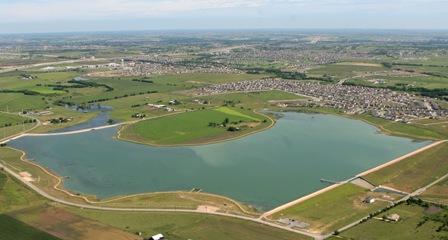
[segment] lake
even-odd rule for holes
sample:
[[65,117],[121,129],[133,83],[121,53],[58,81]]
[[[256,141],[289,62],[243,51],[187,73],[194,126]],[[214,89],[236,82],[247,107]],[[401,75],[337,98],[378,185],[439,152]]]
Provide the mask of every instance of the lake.
[[389,136],[379,133],[377,128],[361,121],[331,115],[296,113],[282,113],[275,126],[268,130],[239,139],[215,144],[187,147],[154,147],[115,140],[116,128],[112,128],[71,135],[35,137],[24,137],[10,142],[11,146],[26,151],[30,159],[56,172],[61,176],[68,176],[64,184],[67,189],[77,192],[96,195],[101,198],[118,195],[159,191],[188,190],[200,187],[203,191],[227,196],[252,205],[262,210],[267,210],[328,186],[320,182],[321,178],[332,180],[345,180],[363,171],[430,144],[428,141],[420,142],[405,138]]

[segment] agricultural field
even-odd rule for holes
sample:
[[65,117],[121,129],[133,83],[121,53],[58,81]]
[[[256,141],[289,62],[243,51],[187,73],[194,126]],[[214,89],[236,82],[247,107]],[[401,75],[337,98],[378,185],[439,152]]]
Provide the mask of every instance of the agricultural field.
[[294,219],[295,221],[302,222],[310,226],[306,229],[311,232],[328,234],[344,226],[362,218],[377,210],[385,207],[388,205],[387,201],[377,201],[372,204],[362,202],[367,196],[376,196],[374,195],[366,189],[357,186],[350,183],[346,183],[331,190],[313,197],[295,205],[268,216],[269,219],[276,220],[284,218]]
[[[219,141],[240,136],[268,127],[272,124],[272,120],[262,115],[257,114],[245,109],[228,107],[219,107],[217,108],[207,109],[188,112],[171,114],[172,115],[142,121],[125,127],[119,133],[121,139],[135,141],[155,145],[195,144]],[[235,128],[233,131],[229,128]]]
[[254,239],[262,240],[281,239],[294,240],[311,239],[298,234],[292,233],[265,226],[257,223],[247,222],[240,220],[231,218],[208,215],[179,213],[153,213],[121,212],[106,212],[90,210],[83,210],[70,208],[69,211],[79,215],[102,223],[131,232],[142,232],[144,236],[149,236],[158,233],[163,232],[168,239],[177,240],[189,239],[206,240],[210,239],[223,240],[233,239],[237,240]]
[[[446,239],[448,236],[448,232],[445,230],[440,231],[439,229],[442,225],[442,223],[432,219],[439,218],[448,211],[433,206],[428,208],[422,207],[415,204],[408,204],[404,203],[389,210],[383,213],[377,217],[369,220],[346,231],[335,237],[329,239],[334,240],[340,239],[343,240],[353,239],[374,240],[380,239],[397,240],[432,239]],[[397,222],[387,222],[380,219],[384,216],[387,216],[392,214],[398,214],[401,219]]]
[[448,153],[448,143],[445,142],[432,148],[422,152],[382,169],[364,176],[364,178],[377,185],[386,185],[398,189],[402,191],[411,192],[434,181],[448,173],[448,158],[446,157]]
[[0,214],[0,239],[5,240],[15,240],[20,239],[27,240],[25,239],[34,240],[56,240],[60,238],[58,238],[46,233],[36,229],[7,215]]

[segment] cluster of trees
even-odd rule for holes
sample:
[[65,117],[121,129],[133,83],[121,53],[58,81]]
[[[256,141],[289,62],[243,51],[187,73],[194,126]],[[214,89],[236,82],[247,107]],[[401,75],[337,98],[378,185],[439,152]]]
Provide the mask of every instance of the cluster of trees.
[[121,95],[122,96],[118,96],[106,98],[102,98],[88,101],[87,103],[94,103],[107,101],[115,99],[125,98],[127,97],[141,95],[148,94],[157,93],[157,91],[147,91],[145,92],[133,93]]
[[21,122],[9,123],[5,123],[2,125],[0,125],[0,128],[13,126],[14,125],[18,125],[22,123],[24,124],[33,123],[34,123],[38,120],[34,119],[28,119],[24,120],[24,121],[20,123]]
[[209,122],[208,126],[211,127],[222,127],[227,128],[227,131],[234,132],[242,130],[239,127],[235,126],[229,126],[229,124],[235,125],[244,122],[241,120],[237,122],[230,122],[229,118],[225,118],[221,123],[211,122]]
[[53,124],[57,124],[66,123],[70,121],[71,120],[67,118],[59,117],[60,118],[55,118],[50,120],[50,123]]
[[289,71],[283,71],[279,69],[275,69],[271,68],[267,69],[263,68],[246,68],[248,69],[243,69],[249,74],[259,74],[261,73],[270,74],[274,77],[291,80],[316,80],[321,81],[332,82],[333,80],[334,79],[330,76],[325,74],[321,77],[315,77],[309,76],[305,73],[301,72]]
[[25,95],[39,95],[39,93],[34,91],[28,90],[16,90],[4,89],[0,89],[0,93],[21,93]]
[[146,114],[142,113],[134,113],[136,114],[132,114],[131,117],[133,118],[137,118],[142,119],[146,117]]
[[147,79],[132,79],[132,81],[138,82],[149,83],[153,83],[154,81]]

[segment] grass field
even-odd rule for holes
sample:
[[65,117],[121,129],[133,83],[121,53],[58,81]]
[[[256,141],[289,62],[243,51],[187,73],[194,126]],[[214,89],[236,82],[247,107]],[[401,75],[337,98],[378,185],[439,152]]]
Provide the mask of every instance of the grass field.
[[440,177],[448,173],[448,143],[443,143],[432,148],[413,156],[394,164],[364,176],[368,180],[377,185],[387,185],[403,191],[411,192],[436,180]]
[[[446,78],[430,76],[425,75],[417,76],[384,76],[378,75],[380,76],[374,76],[362,78],[354,78],[347,82],[358,85],[378,87],[385,87],[399,85],[406,85],[412,87],[422,87],[430,89],[444,88],[448,88],[448,79]],[[384,83],[380,83],[376,84],[368,80],[374,80],[376,79],[380,79],[384,80]]]
[[105,212],[99,211],[74,209],[70,208],[69,210],[82,216],[122,229],[132,232],[143,232],[144,236],[150,236],[159,233],[163,233],[168,239],[173,240],[195,239],[196,240],[245,240],[249,239],[266,240],[278,239],[293,240],[310,239],[301,235],[280,230],[255,223],[224,217],[196,214],[174,213],[157,213]]
[[429,210],[427,210],[417,205],[412,205],[402,204],[392,209],[377,217],[382,217],[383,215],[396,214],[400,215],[401,219],[399,222],[385,222],[378,219],[372,219],[355,227],[341,233],[339,237],[333,237],[332,240],[343,239],[381,240],[399,240],[432,239],[446,239],[448,236],[448,232],[439,232],[435,230],[442,224],[432,221],[428,221],[418,227],[419,222],[421,222],[425,216],[430,216],[434,214]]
[[0,128],[4,126],[7,124],[15,125],[23,123],[24,121],[28,119],[28,118],[23,117],[18,115],[5,113],[0,112]]
[[433,186],[426,191],[421,195],[422,198],[429,201],[438,203],[448,205],[448,179],[446,179]]
[[5,240],[55,240],[60,238],[55,237],[51,235],[36,229],[7,215],[0,214],[0,239]]
[[122,240],[139,240],[143,239],[133,233],[127,232],[107,225],[102,223],[85,218],[67,211],[60,207],[56,207],[49,205],[41,205],[34,207],[24,209],[9,213],[11,216],[36,228],[53,235],[62,239],[81,240],[111,239]]
[[13,179],[6,175],[2,172],[0,172],[0,213],[11,211],[27,207],[38,205],[44,203],[44,200],[37,196],[26,188],[19,184]]
[[365,189],[349,183],[337,187],[331,190],[309,199],[269,216],[270,219],[275,219],[288,218],[303,222],[310,224],[308,230],[319,233],[330,233],[373,212],[378,209],[385,207],[388,203],[377,201],[372,204],[363,203],[362,201],[368,196],[373,195],[369,191]]
[[374,72],[383,72],[388,70],[381,65],[374,64],[370,64],[350,63],[338,63],[334,64],[326,65],[319,66],[306,72],[310,75],[314,75],[321,76],[325,75],[332,76],[337,79],[346,78],[356,76],[362,74]]
[[[148,120],[141,121],[135,124],[126,127],[120,132],[120,137],[126,140],[131,140],[149,144],[160,145],[187,144],[198,144],[227,139],[240,136],[271,125],[271,120],[261,115],[258,115],[248,110],[226,107],[201,110],[176,114]],[[230,124],[234,122],[241,124],[246,124],[250,127],[240,129],[240,131],[234,132],[227,131],[227,128],[222,126],[209,126],[210,122],[220,124],[227,118]],[[261,121],[266,120],[266,122]]]

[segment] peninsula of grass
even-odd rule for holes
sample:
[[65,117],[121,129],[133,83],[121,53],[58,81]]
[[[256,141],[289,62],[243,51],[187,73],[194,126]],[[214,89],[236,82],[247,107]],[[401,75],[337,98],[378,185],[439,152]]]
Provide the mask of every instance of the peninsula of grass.
[[231,107],[216,107],[218,108],[206,109],[176,114],[142,121],[124,127],[119,134],[120,139],[152,145],[181,145],[204,144],[240,137],[269,127],[273,124],[273,120],[263,115],[258,114],[246,109]]
[[448,173],[448,141],[440,144],[401,161],[366,175],[364,178],[377,185],[386,185],[403,191],[410,192],[427,185]]
[[377,210],[387,206],[386,202],[377,201],[372,204],[364,203],[363,200],[372,194],[368,190],[349,183],[348,183],[318,195],[285,209],[268,216],[269,219],[276,220],[284,218],[293,219],[297,221],[309,224],[308,230],[316,233],[327,234],[332,232],[351,223],[364,217]]

